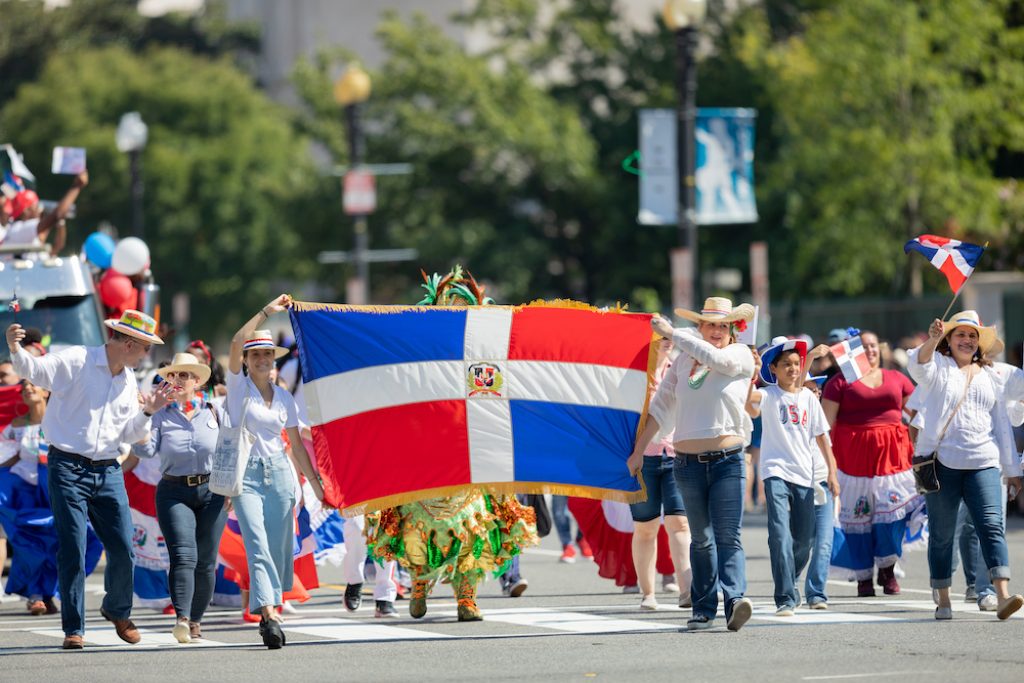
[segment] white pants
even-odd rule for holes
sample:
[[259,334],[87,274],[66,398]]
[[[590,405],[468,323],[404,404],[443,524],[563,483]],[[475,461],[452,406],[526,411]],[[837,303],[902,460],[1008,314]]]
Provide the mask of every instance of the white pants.
[[[364,570],[368,552],[364,535],[365,519],[363,515],[344,519],[343,533],[346,551],[341,567],[343,579],[347,584],[364,583]],[[388,561],[383,566],[377,568],[374,586],[374,599],[395,602],[397,595],[397,584],[395,578],[396,561]]]

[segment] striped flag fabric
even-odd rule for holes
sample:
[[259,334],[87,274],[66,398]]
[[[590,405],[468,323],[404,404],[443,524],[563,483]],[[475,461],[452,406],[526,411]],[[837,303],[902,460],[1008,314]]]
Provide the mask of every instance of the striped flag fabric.
[[859,335],[829,347],[839,367],[848,383],[852,384],[860,379],[871,370],[870,364],[862,344],[860,335]]
[[904,247],[905,254],[913,250],[924,255],[938,269],[945,275],[952,291],[956,294],[970,276],[984,251],[984,247],[940,236],[925,234],[907,242]]
[[21,156],[11,144],[1,144],[0,149],[0,192],[9,199],[13,198],[18,192],[35,187],[35,177],[24,163]]
[[646,405],[649,367],[652,362],[650,315],[600,311],[582,304],[466,307],[369,307],[295,303],[290,315],[298,345],[314,447],[328,502],[350,515],[450,493],[473,486],[484,486],[496,492],[558,493],[633,502],[644,498],[639,483],[625,467]]

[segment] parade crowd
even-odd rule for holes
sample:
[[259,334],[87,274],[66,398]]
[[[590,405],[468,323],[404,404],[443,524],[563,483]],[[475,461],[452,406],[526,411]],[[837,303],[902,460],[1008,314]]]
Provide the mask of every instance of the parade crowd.
[[[828,576],[855,580],[858,597],[899,594],[899,560],[907,548],[926,547],[936,620],[952,619],[950,591],[958,560],[968,583],[968,599],[1004,620],[1024,605],[1024,598],[1011,592],[1005,529],[1006,505],[1021,489],[1021,459],[1012,428],[1024,421],[1024,370],[993,359],[1005,345],[971,310],[934,321],[905,353],[893,354],[868,330],[833,330],[828,343],[859,336],[870,368],[853,383],[839,371],[828,347],[802,336],[778,337],[758,350],[735,341],[755,313],[751,306],[712,296],[699,311],[676,310],[691,326],[676,329],[661,315],[652,318],[657,356],[647,418],[623,467],[644,481],[648,500],[619,507],[559,496],[518,497],[476,488],[344,520],[327,505],[313,449],[297,354],[276,342],[265,323],[293,303],[281,294],[237,330],[223,363],[203,341],[195,340],[141,383],[135,372],[160,339],[154,319],[134,309],[106,322],[110,338],[102,347],[72,347],[48,354],[37,332],[12,323],[5,331],[10,360],[0,366],[0,383],[18,387],[24,406],[0,435],[0,521],[14,551],[5,591],[22,596],[31,615],[61,612],[65,650],[85,646],[85,579],[105,552],[103,615],[126,643],[140,642],[130,614],[139,601],[138,533],[129,494],[144,479],[168,556],[162,582],[178,643],[202,639],[202,617],[227,577],[242,591],[239,603],[269,649],[286,645],[282,623],[290,600],[303,600],[317,580],[307,569],[313,543],[319,557],[342,545],[346,609],[360,608],[368,556],[375,561],[375,617],[394,618],[397,596],[408,597],[410,616],[421,618],[435,583],[451,584],[461,622],[483,619],[475,598],[484,576],[500,574],[505,596],[521,596],[529,584],[518,569],[519,553],[553,525],[563,546],[562,562],[593,556],[602,575],[640,598],[639,610],[657,610],[657,579],[688,613],[687,630],[714,627],[721,598],[727,629],[737,632],[751,617],[741,533],[744,513],[761,504],[766,509],[776,616],[792,616],[798,608],[829,609]],[[221,430],[240,426],[248,448],[239,490],[227,496],[210,489],[212,462]],[[458,271],[427,282],[427,305],[483,305],[490,302],[472,276]],[[882,366],[884,353],[901,362],[903,371]],[[572,535],[570,511],[580,529]]]

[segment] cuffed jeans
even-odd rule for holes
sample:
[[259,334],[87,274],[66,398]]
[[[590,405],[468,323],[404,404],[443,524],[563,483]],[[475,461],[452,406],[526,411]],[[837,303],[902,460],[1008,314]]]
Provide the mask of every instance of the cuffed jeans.
[[101,607],[113,620],[130,618],[133,596],[133,570],[134,557],[132,548],[133,526],[122,472],[120,464],[92,465],[70,457],[52,445],[49,452],[48,487],[58,540],[57,558],[62,624],[65,635],[83,635],[85,623],[85,563],[87,522],[90,521],[106,552],[106,567],[104,573],[105,594]]
[[778,477],[769,477],[764,480],[765,497],[768,520],[768,541],[776,607],[796,607],[799,602],[797,579],[807,564],[810,556],[815,531],[814,489],[786,481]]
[[703,615],[710,619],[715,619],[718,605],[717,591],[721,586],[725,602],[725,617],[731,617],[733,603],[743,596],[746,588],[745,559],[740,537],[742,521],[746,464],[742,452],[707,463],[700,463],[693,457],[678,456],[674,465],[676,481],[684,502],[692,538],[690,553],[693,579],[691,589],[694,616]]
[[292,468],[285,453],[278,453],[264,459],[254,455],[250,457],[244,477],[242,493],[232,500],[237,515],[246,553],[250,580],[249,610],[254,615],[263,607],[281,606],[283,591],[291,589],[293,584],[295,535],[294,530],[295,482]]
[[1003,526],[1003,502],[1000,469],[995,467],[978,470],[961,470],[949,468],[937,461],[936,470],[940,488],[938,492],[925,494],[929,518],[928,560],[931,588],[949,588],[952,582],[954,539],[956,534],[958,513],[962,500],[974,522],[990,580],[1009,578],[1008,553]]
[[814,511],[815,517],[815,534],[811,556],[807,571],[805,582],[805,596],[809,605],[820,602],[827,602],[826,584],[828,579],[834,535],[834,500],[831,492],[825,484],[821,483],[814,484],[825,489],[825,503],[821,505],[815,505]]
[[157,518],[167,546],[169,557],[168,585],[172,603],[177,616],[200,622],[210,602],[214,590],[218,548],[227,517],[223,496],[210,492],[208,483],[193,487],[184,484],[161,480],[156,489]]

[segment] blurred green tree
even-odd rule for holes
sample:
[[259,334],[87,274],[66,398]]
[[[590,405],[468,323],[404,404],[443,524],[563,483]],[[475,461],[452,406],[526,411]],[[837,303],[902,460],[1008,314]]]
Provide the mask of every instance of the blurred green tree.
[[305,140],[294,132],[289,112],[263,95],[226,57],[213,60],[171,48],[155,48],[136,55],[119,46],[54,55],[35,82],[24,85],[0,112],[0,136],[13,138],[30,168],[35,169],[43,196],[58,196],[68,179],[46,173],[53,145],[86,146],[91,174],[91,184],[78,200],[78,216],[68,243],[76,247],[101,219],[129,226],[128,159],[116,149],[114,133],[121,114],[137,109],[149,126],[149,142],[144,154],[146,240],[151,250],[154,270],[166,293],[186,292],[192,296],[192,333],[207,335],[230,332],[270,297],[270,283],[295,273],[309,177],[314,176]]

